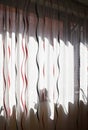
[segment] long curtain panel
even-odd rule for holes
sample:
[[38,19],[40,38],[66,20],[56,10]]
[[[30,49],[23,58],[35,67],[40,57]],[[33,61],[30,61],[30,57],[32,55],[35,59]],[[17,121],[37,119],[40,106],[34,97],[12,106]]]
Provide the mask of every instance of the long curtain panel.
[[51,15],[52,11],[47,15],[47,13],[42,14],[41,12],[26,13],[20,10],[6,6],[0,5],[0,115],[0,129],[17,130],[27,130],[31,129],[52,130],[56,129],[57,130],[74,130],[83,129],[87,130],[88,126],[87,124],[88,118],[88,57],[87,28],[87,21],[80,22],[75,20],[71,20],[66,13],[64,18],[58,20],[58,14]]

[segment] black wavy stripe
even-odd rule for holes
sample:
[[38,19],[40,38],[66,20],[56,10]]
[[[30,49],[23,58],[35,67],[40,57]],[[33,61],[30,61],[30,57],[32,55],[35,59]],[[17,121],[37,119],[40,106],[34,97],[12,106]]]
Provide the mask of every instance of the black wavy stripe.
[[6,116],[6,119],[8,117],[8,113],[5,102],[5,98],[6,88],[6,79],[4,70],[5,64],[5,46],[6,34],[6,30],[7,22],[6,24],[7,19],[7,15],[6,14],[7,10],[5,6],[3,9],[4,9],[3,20],[3,28],[4,26],[3,34],[4,32],[3,37],[3,53],[4,57],[3,64],[3,74],[4,86],[3,99],[3,104]]
[[[60,52],[60,47],[59,49],[59,53],[57,59],[58,71],[58,75],[56,85],[56,87],[58,95],[57,101],[55,107],[55,109],[57,117],[55,124],[55,130],[58,129],[56,127],[58,120],[58,108],[57,104],[58,106],[59,94],[59,88],[58,84],[60,72],[60,66],[59,62]],[[59,29],[58,31],[58,37],[57,35],[58,40],[58,44],[60,44],[59,33]],[[58,22],[60,18],[60,13],[58,8]],[[57,3],[58,5],[58,0]]]
[[[16,29],[15,36],[15,49],[16,51],[17,41],[18,43],[17,38],[17,34],[18,28],[17,30],[18,24],[17,26],[18,22],[17,24],[18,18],[18,12],[16,8],[15,11],[15,25]],[[15,80],[17,83],[17,73],[18,75],[17,71],[17,67],[15,62],[15,74],[16,78],[15,76],[16,80]],[[16,105],[16,109],[18,105],[18,103],[16,91],[15,89],[15,95]],[[16,129],[18,130],[17,118],[16,121]]]
[[[38,3],[37,2],[39,1],[36,1],[35,5],[35,9],[37,18],[37,22],[35,34],[36,34],[36,39],[38,44],[38,48],[36,56],[36,61],[38,72],[38,77],[36,87],[37,92],[38,96],[38,103],[40,101],[39,92],[38,84],[39,84],[40,71],[38,61],[38,57],[39,49],[39,45],[38,32],[38,28],[39,20],[38,7]],[[38,108],[38,106],[37,109],[37,118],[39,122],[39,120]]]
[[60,71],[59,58],[60,54],[59,54],[57,59],[58,71],[59,69],[58,74],[56,85],[58,96],[57,100],[57,104],[58,104],[59,96],[59,90],[58,83],[59,79]]
[[[57,83],[56,82],[57,86],[56,84],[57,88],[58,96],[57,102],[58,104],[59,94],[59,90],[58,83],[60,72],[60,66],[59,62],[60,52],[60,47],[59,49],[59,53],[57,59],[58,70],[59,70],[58,74]],[[58,22],[60,19],[60,15],[59,8],[58,9]],[[60,44],[59,33],[59,29],[58,32],[58,44]],[[59,4],[57,0],[58,8],[59,6]]]
[[28,16],[26,14],[26,25],[27,25],[26,29],[26,33],[28,36],[29,29],[29,25]]
[[[17,31],[16,29],[15,36],[15,51],[16,49],[17,41],[17,37],[16,33],[17,35]],[[17,99],[16,91],[15,90],[15,94],[16,104],[16,108],[18,104]],[[16,22],[15,20],[15,25],[17,25],[16,20],[17,22],[17,9],[15,15]],[[17,67],[15,63],[15,69],[16,79],[17,77]]]
[[24,38],[25,28],[25,17],[23,13],[23,36]]
[[60,66],[58,60],[59,62],[59,54],[57,59],[58,71],[59,69],[58,74],[56,85],[56,87],[58,95],[57,101],[55,107],[56,114],[57,118],[55,124],[55,130],[56,130],[56,127],[58,119],[58,106],[59,94],[58,82],[60,73]]

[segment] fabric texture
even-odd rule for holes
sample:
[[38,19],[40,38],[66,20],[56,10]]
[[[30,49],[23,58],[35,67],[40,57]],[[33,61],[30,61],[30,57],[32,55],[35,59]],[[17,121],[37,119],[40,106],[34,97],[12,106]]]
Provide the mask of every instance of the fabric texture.
[[84,22],[80,23],[81,22],[69,18],[67,12],[64,18],[58,19],[58,11],[56,15],[50,11],[48,16],[46,11],[44,12],[40,12],[38,7],[36,6],[33,12],[26,13],[19,9],[13,8],[6,6],[0,5],[0,84],[0,115],[0,125],[1,123],[0,129],[7,129],[11,130],[22,129],[39,129],[44,130],[42,129],[52,130],[57,129],[64,130],[68,129],[69,130],[83,129],[87,130],[88,126],[87,124],[88,118],[88,54],[87,31],[88,29],[87,20],[84,19]]

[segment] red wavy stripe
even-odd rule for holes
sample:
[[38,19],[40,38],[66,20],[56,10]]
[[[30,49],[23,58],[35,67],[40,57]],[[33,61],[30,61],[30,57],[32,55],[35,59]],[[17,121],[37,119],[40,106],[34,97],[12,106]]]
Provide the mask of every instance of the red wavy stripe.
[[22,41],[22,49],[23,53],[25,53],[23,43],[23,39]]
[[8,116],[8,112],[6,108],[5,99],[5,91],[4,93],[3,102],[6,115],[6,118]]
[[[10,89],[10,78],[9,69],[11,68],[8,68],[8,74],[7,81],[8,89]],[[11,50],[10,46],[8,44],[8,50],[9,58],[9,62],[10,62]],[[10,107],[9,105],[8,112],[8,116],[10,116],[10,111],[11,113],[10,108]],[[8,93],[9,93],[9,92],[8,91]]]
[[53,64],[53,77],[55,74],[55,68]]
[[26,88],[28,86],[28,82],[26,74],[25,73],[25,78]]
[[[4,66],[3,68],[3,77],[5,90],[4,91],[3,99],[3,103],[6,115],[7,117],[8,113],[6,107],[5,101],[5,97],[6,87],[6,81],[4,71]],[[4,58],[5,60],[5,49],[4,44],[3,42],[3,48]]]
[[[23,89],[22,87],[21,98],[21,102],[24,110],[24,106],[23,97]],[[23,87],[24,87],[24,86],[23,85]]]
[[22,99],[23,93],[23,92],[22,90],[21,97],[21,102],[24,110],[25,106],[25,103],[23,101],[23,97]]
[[4,91],[3,102],[6,115],[7,117],[8,115],[8,113],[5,102],[5,98],[6,88],[6,81],[4,73],[4,67],[3,70],[3,77],[5,89]]
[[[28,50],[26,44],[25,45],[25,50],[26,54],[25,65],[26,67],[26,64],[28,56]],[[26,96],[26,93],[28,85],[28,81],[26,73],[25,74],[25,81],[26,85],[25,94]],[[27,109],[27,105],[25,103],[25,106],[26,116],[28,112]]]
[[43,65],[43,77],[45,77],[45,65]]
[[10,78],[8,74],[8,86],[10,89]]
[[25,48],[26,56],[26,61],[28,57],[28,50],[25,44]]
[[10,46],[8,46],[8,47],[9,59],[11,54]]
[[3,78],[5,86],[6,88],[6,81],[4,73],[4,67],[3,70]]
[[[24,59],[23,59],[21,67],[21,73],[23,84],[22,92],[21,93],[21,101],[23,108],[24,110],[25,108],[25,104],[23,100],[23,95],[24,83],[24,76],[22,71],[23,65],[23,63]],[[22,41],[22,49],[24,56],[25,54],[25,50],[23,44],[23,38]],[[23,35],[23,37],[24,37],[24,36]]]
[[[25,66],[26,68],[26,64],[28,56],[28,50],[26,44],[25,45],[25,51],[26,57],[25,62]],[[28,81],[26,73],[25,74],[25,80],[26,86],[25,91],[25,95],[26,97],[26,93],[28,85]],[[25,108],[26,114],[26,116],[28,111],[27,110],[26,102],[25,104]]]
[[21,69],[21,77],[22,75],[23,85],[24,83],[24,78],[22,70],[23,64],[22,62]]
[[[24,85],[24,76],[22,71],[23,65],[23,60],[22,62],[21,69],[21,74],[23,83]],[[24,50],[23,41],[22,43],[22,49],[23,53],[25,53]]]

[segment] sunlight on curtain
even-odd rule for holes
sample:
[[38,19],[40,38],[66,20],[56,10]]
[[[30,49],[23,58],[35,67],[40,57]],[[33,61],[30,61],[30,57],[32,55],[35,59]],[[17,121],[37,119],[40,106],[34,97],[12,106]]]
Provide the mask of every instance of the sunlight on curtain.
[[[82,100],[87,105],[88,85],[88,71],[87,73],[88,65],[88,51],[86,45],[81,42],[79,47],[76,41],[78,37],[73,36],[75,42],[73,43],[67,39],[67,43],[65,43],[63,35],[64,35],[64,21],[60,21],[56,19],[52,19],[45,16],[45,21],[42,17],[38,19],[35,14],[31,13],[24,17],[24,14],[20,9],[17,13],[15,9],[10,10],[9,6],[4,9],[3,6],[0,10],[0,84],[1,82],[0,91],[0,107],[4,107],[3,114],[6,117],[12,116],[14,106],[16,110],[16,118],[19,119],[21,112],[25,112],[27,116],[30,114],[30,110],[33,109],[35,114],[38,113],[38,114],[42,113],[40,118],[43,118],[45,113],[45,108],[47,109],[49,118],[54,121],[55,108],[55,104],[58,109],[61,105],[65,111],[65,115],[69,113],[69,103],[75,104],[74,98],[75,96],[74,94],[76,86],[78,89],[78,77],[76,77],[78,72],[78,58],[80,58],[80,96],[79,100]],[[78,57],[78,49],[80,49],[80,57]],[[37,24],[38,21],[38,26]],[[4,14],[3,11],[4,10]]]
[[86,45],[85,45],[82,43],[80,43],[80,100],[82,100],[86,105],[87,101],[87,90],[88,84],[87,79],[87,75],[88,71],[87,73],[88,62],[87,57],[88,59],[88,54]]
[[29,52],[28,63],[28,100],[27,98],[28,102],[28,108],[29,106],[28,110],[30,110],[32,107],[35,111],[36,113],[36,109],[33,108],[35,108],[35,104],[36,104],[38,100],[37,99],[36,85],[38,77],[38,72],[36,64],[36,56],[37,50],[38,46],[37,48],[37,43],[33,37],[29,37],[28,52]]
[[61,40],[60,41],[60,62],[59,60],[60,64],[60,72],[59,87],[60,95],[59,99],[59,103],[62,104],[64,109],[67,114],[68,111],[68,104],[69,102],[74,103],[74,49],[70,42],[68,42],[68,45],[64,45],[66,44]]

